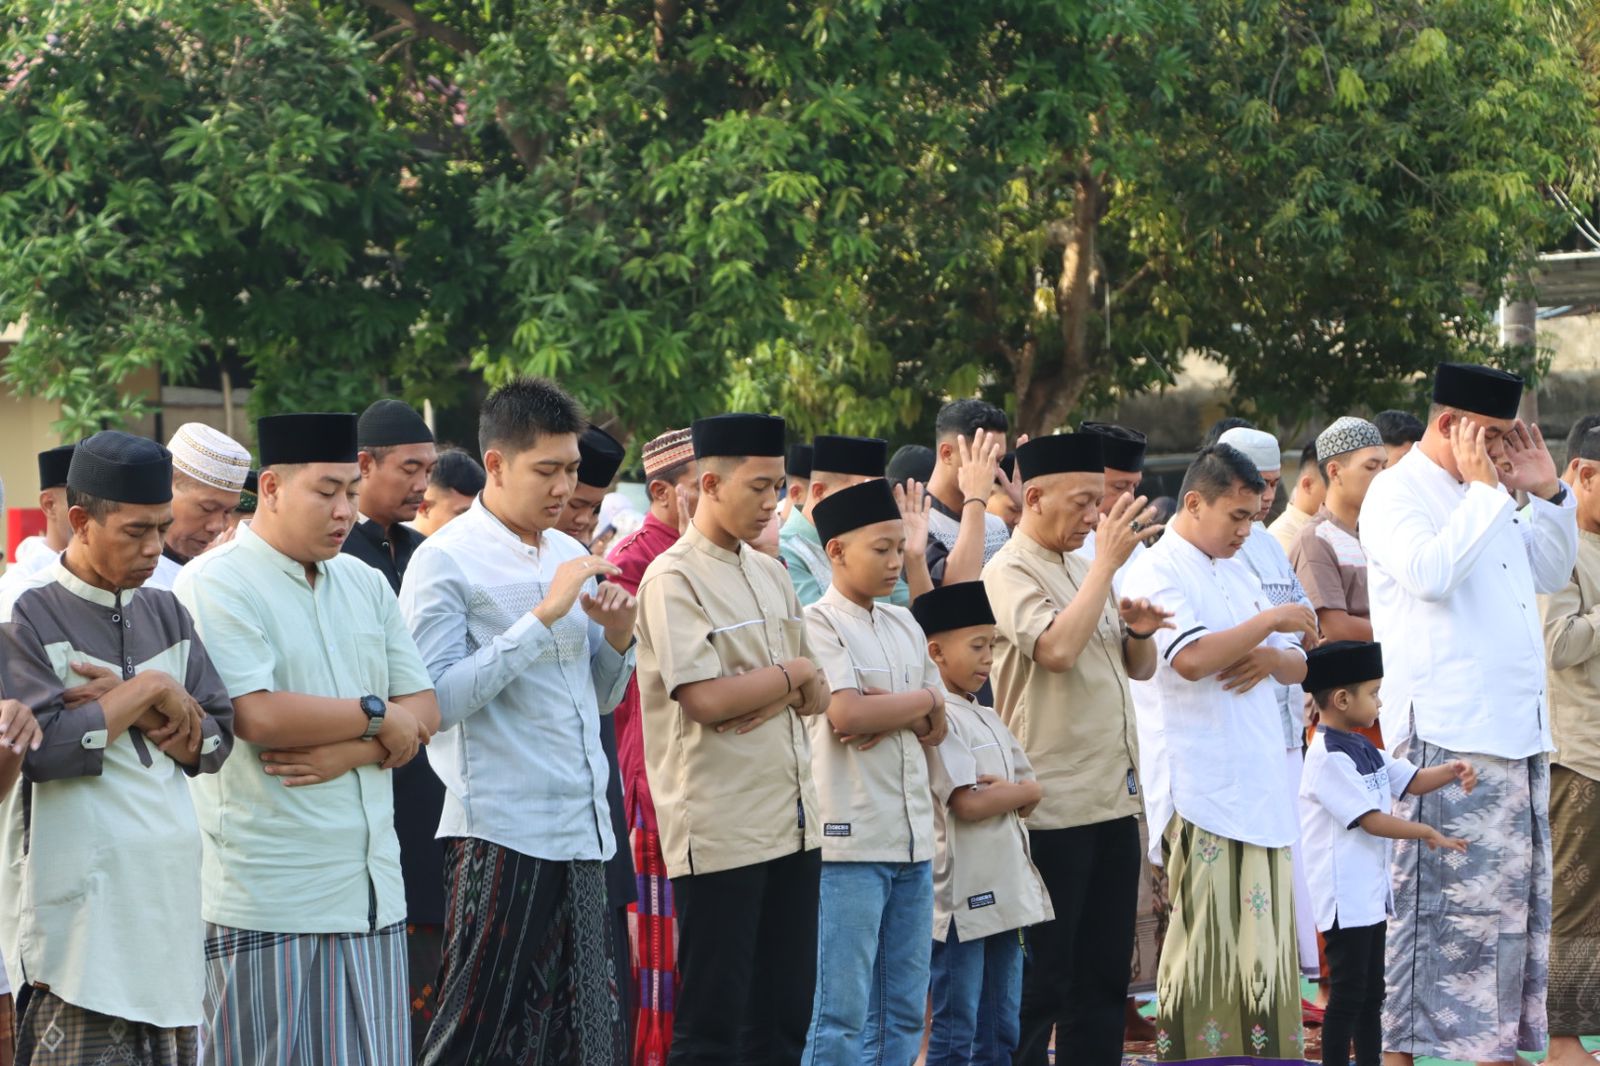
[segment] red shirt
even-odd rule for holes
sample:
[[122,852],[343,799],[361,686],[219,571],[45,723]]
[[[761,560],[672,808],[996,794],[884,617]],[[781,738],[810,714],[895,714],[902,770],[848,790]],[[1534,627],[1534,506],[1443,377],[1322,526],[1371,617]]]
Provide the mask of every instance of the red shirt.
[[[647,779],[643,747],[640,696],[636,677],[632,677],[620,702],[614,711],[618,745],[618,761],[628,825],[632,827],[642,822],[651,833],[659,830]],[[623,571],[610,580],[636,595],[643,576],[650,563],[678,540],[681,535],[678,530],[649,513],[638,530],[612,547],[607,559]]]

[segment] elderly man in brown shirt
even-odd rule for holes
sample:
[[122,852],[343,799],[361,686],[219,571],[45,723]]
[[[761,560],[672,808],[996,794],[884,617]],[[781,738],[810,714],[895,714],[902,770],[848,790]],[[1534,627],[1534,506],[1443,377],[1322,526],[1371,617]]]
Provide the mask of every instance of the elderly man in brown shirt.
[[1575,428],[1568,450],[1569,462],[1564,478],[1576,497],[1579,529],[1578,557],[1571,581],[1559,592],[1540,598],[1549,663],[1549,700],[1556,751],[1551,764],[1550,815],[1554,866],[1549,984],[1547,1001],[1550,1041],[1546,1062],[1554,1066],[1591,1062],[1579,1036],[1600,1032],[1600,901],[1593,884],[1600,875],[1600,429],[1591,428],[1600,420],[1586,419]]
[[[1105,484],[1101,438],[1080,432],[1036,439],[1017,448],[1017,470],[1023,482],[1023,513],[1013,537],[984,569],[983,578],[997,621],[994,679],[997,711],[1022,744],[1043,789],[1043,799],[1027,820],[1033,857],[1050,893],[1056,918],[1028,931],[1029,961],[1023,988],[1018,1064],[1045,1064],[1051,1031],[1075,1065],[1120,1064],[1141,855],[1136,815],[1140,812],[1136,726],[1128,681],[1152,677],[1157,661],[1149,638],[1169,621],[1167,613],[1145,601],[1118,600],[1112,592],[1113,577],[1138,544],[1160,534],[1144,497],[1122,499],[1101,519],[1100,506]],[[1093,562],[1073,553],[1094,529],[1098,548]]]
[[731,414],[698,420],[691,428],[701,496],[688,531],[649,565],[640,584],[637,659],[646,765],[679,919],[678,969],[682,979],[669,1061],[671,1065],[798,1063],[804,1047],[815,985],[820,868],[820,830],[805,717],[825,711],[832,690],[811,656],[804,617],[783,564],[748,547],[774,515],[784,478],[784,420],[763,415]]

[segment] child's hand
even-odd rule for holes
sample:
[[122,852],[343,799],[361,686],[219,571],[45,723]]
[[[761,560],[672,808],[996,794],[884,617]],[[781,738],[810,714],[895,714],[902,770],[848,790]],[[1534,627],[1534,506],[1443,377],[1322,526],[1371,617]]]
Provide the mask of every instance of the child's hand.
[[1436,829],[1432,827],[1427,827],[1427,835],[1420,839],[1431,850],[1441,847],[1464,853],[1467,851],[1468,843],[1465,839],[1446,837]]
[[1453,774],[1465,793],[1470,794],[1476,786],[1477,780],[1477,773],[1470,763],[1457,759],[1448,764]]

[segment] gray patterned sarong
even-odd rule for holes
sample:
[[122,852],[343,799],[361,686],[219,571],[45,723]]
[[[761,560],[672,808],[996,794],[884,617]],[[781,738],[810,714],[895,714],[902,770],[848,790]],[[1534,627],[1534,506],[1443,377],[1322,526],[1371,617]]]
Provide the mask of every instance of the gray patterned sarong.
[[1552,862],[1549,828],[1549,764],[1547,755],[1512,760],[1450,751],[1412,737],[1399,753],[1423,769],[1462,757],[1477,769],[1478,785],[1469,796],[1455,782],[1426,796],[1402,796],[1394,813],[1469,841],[1468,851],[1430,850],[1417,841],[1396,841],[1393,876],[1396,916],[1390,923],[1386,956],[1387,994],[1383,1014],[1385,1050],[1462,1061],[1512,1061],[1520,1050],[1541,1050],[1547,1043],[1546,1008],[1551,922]]

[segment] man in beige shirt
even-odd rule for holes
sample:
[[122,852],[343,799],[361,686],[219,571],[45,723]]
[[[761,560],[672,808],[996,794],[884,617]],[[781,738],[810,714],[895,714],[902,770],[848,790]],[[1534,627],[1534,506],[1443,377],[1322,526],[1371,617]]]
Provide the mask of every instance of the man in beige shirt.
[[1295,485],[1286,508],[1267,528],[1287,553],[1302,530],[1308,526],[1322,506],[1326,496],[1326,484],[1318,469],[1315,440],[1303,448]]
[[1595,801],[1600,776],[1600,432],[1588,418],[1576,426],[1568,447],[1569,462],[1563,478],[1576,496],[1579,537],[1577,561],[1571,581],[1561,591],[1540,598],[1549,663],[1548,690],[1556,751],[1551,764],[1550,815],[1553,856],[1552,923],[1547,1004],[1550,1043],[1546,1062],[1555,1066],[1590,1062],[1579,1036],[1600,1032],[1600,902],[1592,886],[1600,873],[1600,804]]
[[747,547],[774,514],[784,478],[784,422],[765,415],[733,414],[697,420],[692,431],[700,494],[692,523],[682,537],[649,565],[639,586],[638,667],[646,766],[679,919],[679,992],[669,1064],[793,1064],[801,1057],[814,992],[821,833],[804,716],[822,713],[830,697],[826,678],[813,662],[800,606],[782,564]]
[[918,1056],[928,987],[932,912],[933,807],[923,746],[940,744],[946,732],[943,687],[920,628],[907,609],[874,600],[896,587],[906,552],[906,524],[887,481],[880,478],[832,493],[811,509],[818,536],[828,555],[831,582],[819,600],[805,608],[810,642],[833,690],[827,713],[811,719],[812,766],[819,796],[823,841],[817,989],[804,1066],[869,1062],[911,1063]]
[[[1128,681],[1152,676],[1157,661],[1149,638],[1167,623],[1168,613],[1144,601],[1117,600],[1111,581],[1138,544],[1160,534],[1144,498],[1125,497],[1100,517],[1105,482],[1101,437],[1090,432],[1033,439],[1017,449],[1018,474],[1023,483],[1023,513],[1013,537],[985,568],[982,576],[997,622],[994,681],[998,713],[1021,742],[1042,786],[1043,800],[1027,819],[1033,858],[1050,892],[1056,918],[1028,931],[1031,962],[1023,989],[1018,1064],[1044,1064],[1053,1027],[1058,1048],[1071,1048],[1074,1064],[1120,1063],[1141,857],[1136,815],[1140,812],[1136,726]],[[1091,530],[1096,530],[1096,555],[1092,562],[1075,553]]]

